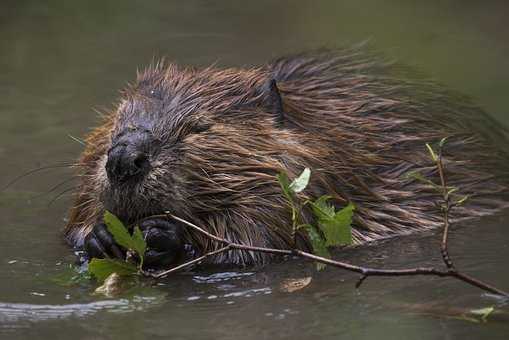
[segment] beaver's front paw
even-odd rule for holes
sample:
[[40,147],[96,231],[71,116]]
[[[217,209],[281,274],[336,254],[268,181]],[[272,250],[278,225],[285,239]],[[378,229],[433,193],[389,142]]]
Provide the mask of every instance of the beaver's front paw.
[[84,249],[89,259],[90,258],[115,258],[124,259],[126,253],[124,249],[115,243],[116,242],[104,223],[100,223],[95,225],[92,231],[85,237],[84,244]]
[[155,218],[142,221],[139,226],[144,236],[147,246],[144,258],[144,268],[160,269],[168,267],[180,261],[184,256],[186,248],[182,239],[181,230],[177,225],[163,218]]

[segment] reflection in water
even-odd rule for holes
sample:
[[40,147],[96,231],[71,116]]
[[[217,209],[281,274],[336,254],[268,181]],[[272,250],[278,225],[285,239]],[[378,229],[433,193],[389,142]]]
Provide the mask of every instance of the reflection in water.
[[86,304],[51,305],[19,304],[14,303],[8,304],[4,303],[0,303],[0,322],[10,322],[22,320],[25,321],[41,321],[72,316],[78,316],[83,317],[97,312],[101,310],[131,310],[133,309],[128,300],[113,300],[109,301],[99,301]]
[[25,304],[19,303],[4,303],[0,302],[0,329],[4,323],[6,324],[16,322],[36,322],[57,319],[67,318],[72,316],[77,317],[87,317],[101,311],[107,311],[117,313],[122,313],[136,311],[142,311],[155,306],[161,305],[165,300],[161,297],[145,297],[137,296],[131,299],[125,299],[96,301],[88,303],[80,304],[50,305]]
[[219,273],[216,273],[206,276],[195,275],[192,280],[198,283],[216,283],[225,281],[229,281],[235,279],[242,279],[240,278],[251,276],[255,274],[252,272],[246,272],[242,273],[238,272],[223,272]]

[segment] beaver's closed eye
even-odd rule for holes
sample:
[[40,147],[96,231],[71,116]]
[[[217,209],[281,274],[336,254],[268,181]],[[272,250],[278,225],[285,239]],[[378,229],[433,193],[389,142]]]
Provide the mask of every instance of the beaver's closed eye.
[[151,89],[145,92],[148,97],[153,99],[162,100],[164,99],[163,91],[161,87],[159,86],[156,87]]

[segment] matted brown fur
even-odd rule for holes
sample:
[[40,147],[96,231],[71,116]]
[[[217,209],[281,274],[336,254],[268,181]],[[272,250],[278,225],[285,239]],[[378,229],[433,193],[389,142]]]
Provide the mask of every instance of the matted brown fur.
[[[425,176],[436,179],[436,172],[424,145],[448,137],[445,153],[445,165],[450,184],[461,189],[460,193],[472,195],[467,205],[455,210],[455,219],[489,214],[506,206],[503,196],[507,191],[507,153],[495,144],[506,142],[506,132],[466,98],[451,92],[395,63],[386,63],[356,49],[352,50],[316,52],[279,59],[267,65],[250,69],[198,69],[158,64],[139,74],[136,83],[125,91],[117,108],[86,139],[86,148],[80,160],[83,170],[81,183],[66,231],[67,238],[75,245],[81,246],[84,237],[101,218],[106,207],[128,223],[150,215],[169,211],[222,237],[245,244],[279,248],[288,248],[291,228],[290,212],[282,196],[275,175],[285,170],[291,178],[308,166],[312,171],[311,184],[302,195],[306,198],[330,194],[339,208],[351,200],[356,206],[353,235],[356,244],[392,236],[430,229],[441,225],[440,215],[435,205],[437,196],[430,186],[404,175],[411,171],[419,171]],[[142,122],[163,145],[151,159],[152,170],[140,184],[121,190],[110,185],[104,168],[111,141],[125,129]],[[269,258],[265,254],[234,251],[213,260],[222,263],[249,264],[266,262]],[[266,99],[270,94],[267,85],[273,78],[282,97],[283,113],[275,112]],[[189,239],[204,252],[220,246],[196,234],[188,234]]]

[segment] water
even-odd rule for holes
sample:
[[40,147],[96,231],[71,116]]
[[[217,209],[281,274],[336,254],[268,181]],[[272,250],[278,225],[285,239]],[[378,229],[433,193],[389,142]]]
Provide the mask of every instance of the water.
[[[417,66],[450,87],[467,94],[500,121],[509,125],[506,94],[509,89],[509,29],[505,22],[509,5],[503,1],[385,1],[383,7],[380,1],[225,1],[220,3],[203,1],[100,1],[2,1],[0,9],[0,188],[19,174],[36,167],[75,160],[82,147],[68,136],[81,136],[98,121],[94,109],[106,110],[116,98],[118,89],[134,78],[135,69],[163,55],[180,63],[195,65],[253,65],[288,52],[352,43],[370,39],[373,45],[388,55]],[[389,339],[506,339],[509,335],[507,317],[480,324],[451,317],[455,310],[495,306],[507,314],[507,303],[454,280],[433,278],[369,278],[359,291],[354,289],[356,275],[330,269],[316,274],[312,264],[295,260],[254,271],[189,273],[176,276],[115,299],[92,295],[93,283],[64,287],[52,281],[75,259],[59,236],[71,198],[65,194],[49,205],[53,197],[73,186],[73,182],[67,182],[49,194],[49,189],[72,175],[67,169],[56,169],[27,177],[0,194],[0,338],[97,339],[173,338],[178,339],[366,338]],[[509,290],[509,274],[506,269],[509,256],[509,232],[505,224],[508,212],[455,227],[450,249],[461,269]],[[384,243],[339,254],[343,260],[374,266],[401,267],[440,264],[437,233],[391,240]],[[308,287],[290,294],[280,289],[285,280],[312,276]]]

